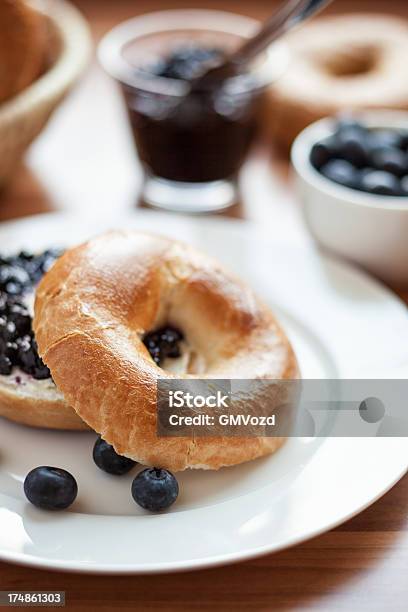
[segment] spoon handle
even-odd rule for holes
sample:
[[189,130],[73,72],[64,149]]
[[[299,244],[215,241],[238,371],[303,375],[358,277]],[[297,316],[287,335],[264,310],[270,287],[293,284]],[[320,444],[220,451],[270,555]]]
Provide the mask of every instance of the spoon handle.
[[237,66],[246,64],[275,40],[281,36],[286,32],[302,22],[331,2],[333,0],[288,0],[261,28],[257,34],[246,42],[234,53],[229,57],[229,62]]

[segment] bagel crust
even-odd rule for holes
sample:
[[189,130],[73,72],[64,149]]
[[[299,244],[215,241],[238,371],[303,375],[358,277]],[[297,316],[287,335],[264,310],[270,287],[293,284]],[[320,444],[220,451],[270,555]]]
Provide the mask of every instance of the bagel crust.
[[225,272],[216,262],[185,244],[161,237],[134,232],[110,232],[66,252],[43,278],[36,292],[34,327],[40,354],[50,369],[56,384],[71,407],[119,453],[143,464],[179,471],[188,468],[216,469],[254,459],[274,452],[285,440],[273,437],[229,438],[157,437],[156,391],[158,378],[181,378],[155,365],[142,340],[144,334],[166,323],[178,327],[206,366],[199,371],[184,374],[189,378],[293,379],[298,377],[297,362],[290,344],[268,308],[245,286]]
[[[22,392],[17,384],[12,386],[0,381],[0,416],[4,417],[17,423],[33,427],[60,430],[68,430],[75,431],[88,430],[88,426],[82,421],[75,411],[66,404],[61,394],[55,389],[49,389],[43,390],[41,386],[42,380],[39,386],[37,381],[30,385],[31,392]],[[35,388],[37,382],[37,388]]]

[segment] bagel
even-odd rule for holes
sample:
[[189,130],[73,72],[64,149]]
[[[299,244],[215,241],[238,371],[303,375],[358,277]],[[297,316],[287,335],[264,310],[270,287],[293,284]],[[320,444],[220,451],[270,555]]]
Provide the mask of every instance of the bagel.
[[[68,403],[89,426],[100,434],[117,452],[143,464],[179,471],[188,468],[216,469],[250,460],[274,452],[285,440],[276,437],[226,438],[158,437],[156,433],[156,385],[159,378],[200,378],[292,379],[298,376],[297,362],[290,344],[270,311],[248,288],[225,272],[216,262],[187,245],[161,237],[135,232],[110,232],[66,252],[43,278],[36,292],[34,326],[39,352]],[[157,366],[143,342],[145,334],[166,324],[177,327],[184,335],[192,358],[183,374],[176,374]]]
[[64,401],[64,397],[58,390],[52,380],[37,381],[17,370],[13,376],[0,376],[0,416],[17,423],[33,427],[61,430],[85,430],[89,429],[72,408]]
[[40,362],[33,344],[31,325],[33,310],[35,287],[44,271],[48,269],[58,255],[56,251],[48,250],[42,253],[30,254],[26,251],[18,255],[0,256],[0,416],[24,425],[54,429],[73,430],[89,429],[74,410],[67,405],[61,393],[56,387],[49,373]]
[[380,14],[354,14],[339,16],[332,16],[316,20],[287,36],[291,58],[288,70],[272,87],[268,101],[266,120],[273,140],[287,150],[297,135],[309,124],[324,117],[343,111],[374,108],[408,110],[408,64],[402,60],[408,55],[408,21],[399,18]]
[[47,30],[44,16],[33,8],[29,3],[22,0],[0,0],[0,103],[17,94],[34,81],[40,73],[46,58]]

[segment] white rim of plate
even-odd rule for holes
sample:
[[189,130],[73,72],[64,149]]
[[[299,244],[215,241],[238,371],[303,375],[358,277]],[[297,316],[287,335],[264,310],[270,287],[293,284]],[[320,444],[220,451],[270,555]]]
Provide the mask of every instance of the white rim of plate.
[[[86,564],[80,561],[71,561],[54,559],[0,550],[0,560],[44,569],[95,574],[146,574],[183,571],[208,568],[261,556],[290,547],[317,536],[345,522],[368,507],[393,487],[404,475],[408,470],[408,457],[404,450],[405,440],[401,438],[394,438],[397,448],[396,466],[390,466],[390,474],[383,474],[382,481],[366,499],[353,509],[334,520],[322,521],[319,526],[309,530],[305,533],[287,539],[279,545],[268,544],[234,552],[212,555],[202,558],[171,562],[137,565],[93,562]],[[50,214],[4,223],[0,227],[0,233],[11,231],[17,226],[22,230],[34,223],[40,225],[51,220],[59,224],[79,218],[73,215]],[[95,525],[108,518],[108,523],[114,519],[124,527],[124,534],[128,533],[127,528],[134,518],[125,516],[116,517],[99,515],[88,516],[75,513],[67,513],[64,524],[74,531],[78,521]],[[365,273],[345,263],[338,263],[339,267],[349,272],[354,279],[360,279],[363,285],[369,283],[376,292],[397,303],[403,304],[395,295],[379,282],[371,278]],[[209,227],[215,224],[222,228],[234,231],[243,226],[247,235],[249,223],[235,220],[196,219],[187,219],[187,224],[205,224]],[[185,218],[151,212],[138,213],[123,218],[122,227],[127,227],[132,223],[143,217],[147,220],[156,221],[161,217],[171,224]],[[171,516],[183,514],[187,518],[202,512],[203,507],[163,515],[150,515],[145,518],[153,522],[160,521],[171,523]],[[228,512],[228,506],[233,507],[237,502],[237,498],[203,508],[208,515],[217,511],[221,505],[223,511]],[[244,493],[242,497],[256,496],[260,489],[251,493]],[[110,218],[114,225],[118,226],[118,219]],[[359,444],[360,438],[353,438],[353,443]],[[106,220],[99,220],[98,225],[103,225]],[[332,258],[323,255],[325,260],[331,261]],[[258,232],[257,226],[251,226]],[[267,490],[269,485],[261,490]]]

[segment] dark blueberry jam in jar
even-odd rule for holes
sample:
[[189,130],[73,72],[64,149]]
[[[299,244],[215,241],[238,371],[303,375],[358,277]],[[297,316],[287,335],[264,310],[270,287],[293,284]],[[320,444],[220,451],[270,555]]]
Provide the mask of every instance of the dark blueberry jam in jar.
[[287,59],[282,47],[274,46],[244,70],[236,74],[230,73],[213,83],[197,86],[197,80],[209,70],[220,65],[228,54],[254,33],[260,24],[246,17],[220,11],[192,10],[172,10],[144,15],[116,26],[102,41],[99,50],[99,57],[103,66],[118,82],[123,92],[136,149],[144,168],[143,200],[157,207],[184,212],[209,212],[226,208],[238,200],[237,181],[238,174],[249,153],[259,127],[266,90],[285,68]]
[[[124,89],[132,129],[139,156],[150,172],[159,177],[173,181],[201,183],[216,181],[235,176],[245,160],[256,131],[261,96],[252,92],[235,93],[226,87],[211,87],[206,90],[190,92],[180,96],[173,96],[157,93],[140,91],[124,85]],[[222,59],[223,53],[218,49],[185,44],[171,52],[169,56],[151,66],[146,66],[146,70],[161,78],[189,82],[200,75],[204,68]]]

